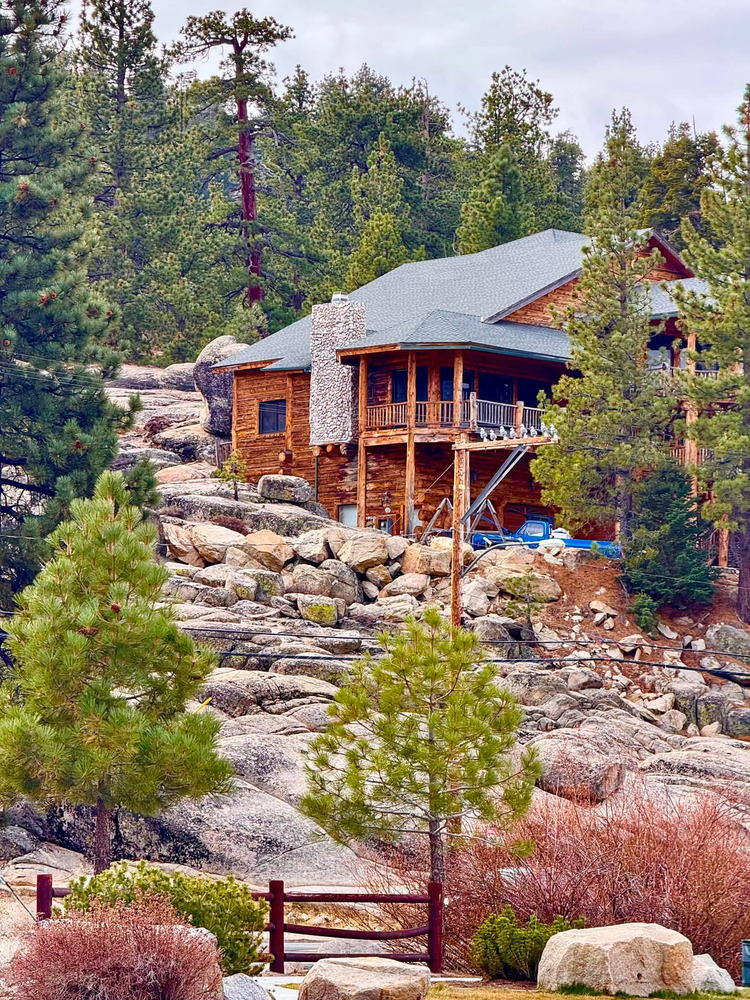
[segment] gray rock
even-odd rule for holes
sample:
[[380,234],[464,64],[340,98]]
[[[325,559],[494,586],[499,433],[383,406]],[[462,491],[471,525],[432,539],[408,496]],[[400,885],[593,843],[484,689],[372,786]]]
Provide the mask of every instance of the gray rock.
[[178,454],[182,462],[191,462],[202,460],[214,465],[216,464],[216,445],[221,439],[216,437],[209,433],[198,424],[176,424],[163,429],[153,436],[153,441],[159,448],[171,451]]
[[264,671],[238,670],[227,667],[219,667],[208,679],[201,689],[201,698],[211,697],[214,705],[228,716],[235,717],[263,712],[274,715],[279,715],[303,705],[331,702],[339,689],[334,684],[311,677],[271,674]]
[[388,553],[386,536],[376,532],[361,532],[347,540],[338,552],[338,559],[361,574],[373,566],[388,562]]
[[424,574],[412,573],[404,573],[386,585],[381,591],[380,596],[386,597],[404,594],[409,594],[416,596],[423,594],[429,585],[430,581],[430,577]]
[[227,580],[226,587],[234,592],[238,599],[260,602],[266,604],[274,597],[284,596],[284,583],[282,575],[268,570],[258,570],[247,567],[237,570],[232,579]]
[[111,469],[115,471],[121,471],[129,469],[141,461],[149,461],[153,467],[157,470],[179,464],[182,460],[178,453],[159,448],[143,447],[137,447],[119,451],[110,465]]
[[293,570],[293,591],[298,594],[330,596],[333,581],[328,572],[319,568],[299,563]]
[[214,370],[212,366],[227,359],[249,345],[237,342],[233,336],[225,335],[217,338],[204,347],[196,360],[193,373],[195,384],[203,398],[203,408],[200,422],[203,429],[213,434],[226,435],[231,434],[231,427],[233,392],[233,375],[231,371],[222,372]]
[[279,658],[272,664],[270,672],[275,673],[298,676],[309,676],[321,679],[334,684],[340,685],[348,670],[348,663],[331,657],[315,657],[301,650],[299,655]]
[[329,713],[327,704],[318,703],[314,704],[304,705],[291,710],[283,716],[284,719],[288,718],[296,721],[304,725],[310,730],[314,732],[324,732],[333,720]]
[[303,478],[294,476],[270,474],[262,476],[258,482],[258,491],[261,497],[267,500],[300,503],[310,501],[313,495],[313,490],[310,484]]
[[363,597],[362,585],[356,573],[344,563],[335,559],[330,559],[320,564],[320,569],[328,574],[332,581],[330,594],[331,598],[340,598],[348,605],[361,601]]
[[576,730],[577,737],[572,739],[570,730],[559,729],[539,737],[531,742],[537,754],[543,772],[538,783],[543,790],[567,799],[590,802],[603,802],[621,787],[625,776],[625,766],[614,748],[605,744],[600,735]]
[[709,648],[728,654],[737,654],[750,657],[750,633],[741,628],[723,623],[710,626],[707,630],[706,637]]
[[305,594],[298,594],[297,605],[301,615],[305,620],[314,622],[318,624],[331,626],[336,624],[339,616],[335,602],[328,597]]
[[0,861],[8,861],[35,850],[39,843],[39,838],[27,829],[16,825],[0,826]]
[[179,391],[194,392],[196,389],[194,374],[195,362],[184,362],[170,365],[163,370],[162,377],[164,386]]
[[303,533],[291,543],[296,554],[306,561],[318,564],[329,558],[331,554],[326,541],[327,529],[318,529]]
[[252,977],[239,973],[223,979],[223,988],[224,1000],[271,1000],[270,995],[256,976]]
[[108,386],[138,390],[161,389],[164,385],[163,370],[155,367],[139,365],[124,364],[120,367],[117,377],[108,381]]
[[573,669],[568,676],[568,686],[571,691],[581,691],[585,690],[598,689],[603,687],[603,680],[596,672],[588,668],[582,667]]
[[502,685],[524,705],[539,706],[557,694],[568,694],[568,686],[563,678],[551,672],[530,665],[517,667],[505,677]]
[[738,707],[728,711],[723,722],[723,730],[728,735],[734,737],[745,737],[750,736],[750,708]]
[[728,971],[720,967],[709,954],[701,954],[693,957],[692,968],[696,991],[704,993],[723,993],[732,994],[738,991],[731,975]]

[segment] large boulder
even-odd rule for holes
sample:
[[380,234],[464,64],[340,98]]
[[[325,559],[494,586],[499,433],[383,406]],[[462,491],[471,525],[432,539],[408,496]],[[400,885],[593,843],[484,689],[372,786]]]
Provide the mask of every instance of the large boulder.
[[319,564],[330,557],[331,553],[326,540],[327,533],[326,529],[316,529],[304,533],[291,542],[294,552],[302,559],[312,563]]
[[303,594],[299,594],[297,601],[298,609],[303,619],[325,626],[334,626],[338,620],[338,611],[335,602],[328,597]]
[[545,791],[570,800],[585,802],[603,802],[622,787],[625,774],[625,766],[619,753],[603,748],[599,739],[585,732],[559,730],[543,735],[532,742],[541,767],[541,775],[537,784]]
[[158,485],[189,482],[210,478],[216,470],[214,466],[203,460],[194,462],[169,465],[158,470],[155,475],[155,479]]
[[161,430],[153,436],[153,442],[161,449],[166,449],[178,454],[183,462],[205,461],[216,464],[216,452],[217,438],[206,430],[199,424],[174,424]]
[[162,376],[164,387],[179,391],[195,392],[196,388],[194,376],[195,362],[185,362],[183,363],[177,363],[167,366],[163,371]]
[[205,560],[196,547],[193,542],[191,534],[187,527],[182,525],[163,521],[161,526],[170,554],[175,558],[190,565],[201,567],[205,566]]
[[532,570],[521,572],[511,566],[490,566],[484,573],[484,577],[492,586],[505,593],[519,597],[529,595],[544,601],[556,601],[562,596],[562,589],[555,579],[549,576]]
[[509,673],[503,682],[503,686],[523,704],[530,706],[539,706],[557,694],[568,694],[568,687],[566,681],[561,676],[544,669],[539,669],[532,665],[520,665]]
[[540,990],[555,991],[569,987],[584,986],[601,993],[618,994],[647,997],[662,990],[684,995],[695,991],[692,944],[684,935],[657,924],[641,923],[626,923],[612,926],[569,930],[553,935],[545,947],[538,967],[538,986]]
[[246,344],[237,342],[233,336],[225,335],[213,340],[203,348],[195,362],[193,373],[195,385],[203,397],[203,407],[200,420],[201,427],[210,434],[227,435],[231,433],[233,393],[233,373],[229,371],[216,371],[212,367],[246,348]]
[[280,572],[286,563],[294,558],[294,550],[285,538],[274,532],[267,529],[263,529],[246,535],[241,541],[237,543],[238,547],[263,566],[273,572]]
[[211,697],[213,706],[232,717],[261,713],[277,715],[301,706],[318,703],[330,703],[334,698],[338,689],[331,683],[311,677],[270,674],[264,671],[252,671],[221,667],[212,673],[201,689],[201,698]]
[[724,653],[750,657],[750,632],[738,627],[724,623],[720,623],[711,626],[707,629],[706,636],[708,647]]
[[389,558],[386,536],[376,532],[368,533],[362,532],[347,540],[340,549],[337,557],[339,561],[344,563],[359,573],[365,573],[370,567],[387,562]]
[[320,564],[320,570],[327,573],[331,579],[330,597],[342,599],[348,605],[361,601],[363,597],[362,586],[354,570],[344,563],[334,559],[329,559]]
[[406,574],[425,574],[429,576],[446,576],[450,575],[451,559],[451,550],[434,548],[414,542],[406,549],[401,560],[402,572]]
[[330,596],[332,585],[332,577],[323,569],[301,563],[294,567],[292,575],[293,580],[292,589],[295,593],[306,595],[318,595],[326,597]]
[[138,447],[122,448],[112,461],[110,468],[114,471],[122,471],[131,468],[139,462],[144,461],[150,462],[154,469],[159,470],[180,463],[181,459],[180,455],[175,452],[157,448],[144,447]]
[[227,548],[241,545],[246,537],[240,533],[224,527],[207,522],[192,524],[190,531],[190,537],[194,546],[202,557],[209,563],[218,563],[223,561]]
[[318,960],[306,975],[300,987],[299,1000],[424,1000],[430,985],[430,973],[426,968],[400,962],[380,956],[362,958],[339,958]]
[[310,484],[303,478],[294,476],[277,474],[268,474],[261,477],[258,482],[258,491],[261,497],[265,500],[299,503],[304,503],[311,500],[313,496],[313,490]]
[[392,581],[387,583],[380,592],[382,596],[386,597],[407,594],[418,596],[424,593],[430,583],[430,577],[425,574],[413,573],[404,573]]

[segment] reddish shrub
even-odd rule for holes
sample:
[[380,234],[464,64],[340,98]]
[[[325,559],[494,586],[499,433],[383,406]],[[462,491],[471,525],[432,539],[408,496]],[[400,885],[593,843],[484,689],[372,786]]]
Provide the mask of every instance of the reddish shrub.
[[189,1000],[218,1000],[222,995],[222,982],[216,945],[210,936],[184,924],[165,900],[153,896],[128,906],[121,903],[109,907],[96,902],[87,913],[73,914],[71,918],[43,924],[29,935],[27,943],[13,958],[8,971],[8,980],[14,989],[14,1000],[37,1000],[56,997],[74,997],[78,1000]]
[[249,534],[250,530],[241,518],[228,515],[219,515],[210,519],[211,523],[245,535]]
[[162,415],[152,416],[143,426],[144,435],[147,440],[152,440],[159,433],[172,425],[174,421]]
[[[583,916],[588,927],[635,921],[656,922],[677,930],[692,940],[695,954],[706,952],[738,978],[740,941],[750,937],[750,836],[726,802],[708,793],[684,802],[654,801],[637,782],[626,795],[598,807],[551,798],[514,827],[511,838],[468,839],[448,854],[445,923],[446,957],[449,967],[465,971],[471,969],[470,945],[477,928],[486,917],[510,904],[521,922],[534,915],[548,924],[559,914],[571,921]],[[368,879],[368,891],[383,892],[401,884],[408,891],[423,891],[428,877],[422,856],[400,852],[389,856],[386,866]],[[369,926],[402,927],[421,924],[425,910],[394,905],[380,907],[379,914],[365,919]],[[520,856],[512,844],[533,843],[533,850]]]

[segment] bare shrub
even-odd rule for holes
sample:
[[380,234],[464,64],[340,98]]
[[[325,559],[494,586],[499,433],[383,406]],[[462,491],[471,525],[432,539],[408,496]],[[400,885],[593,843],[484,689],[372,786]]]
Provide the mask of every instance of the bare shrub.
[[148,441],[152,441],[155,436],[172,425],[174,421],[163,415],[155,415],[145,422],[143,429],[144,435]]
[[61,1000],[74,997],[78,1000],[219,1000],[223,993],[216,944],[208,934],[181,922],[168,902],[157,897],[144,897],[136,904],[107,906],[96,901],[88,913],[75,913],[68,919],[52,921],[41,925],[29,935],[22,949],[14,956],[8,971],[8,980],[13,989],[14,1000]]
[[[571,921],[582,917],[588,927],[634,921],[655,922],[679,931],[691,940],[696,954],[706,952],[738,978],[740,941],[750,937],[750,836],[725,800],[707,793],[685,801],[653,801],[644,785],[635,780],[627,793],[597,807],[550,797],[516,825],[507,837],[486,836],[463,840],[447,857],[445,932],[447,965],[456,970],[472,970],[471,945],[476,930],[486,917],[510,905],[521,922],[533,915],[550,924],[558,914]],[[392,852],[381,869],[367,878],[367,891],[385,892],[402,885],[407,892],[424,892],[428,877],[426,859],[415,852]],[[360,926],[393,928],[418,925],[424,920],[424,908],[382,904],[376,912],[358,918]],[[518,844],[533,843],[533,849],[519,853]]]

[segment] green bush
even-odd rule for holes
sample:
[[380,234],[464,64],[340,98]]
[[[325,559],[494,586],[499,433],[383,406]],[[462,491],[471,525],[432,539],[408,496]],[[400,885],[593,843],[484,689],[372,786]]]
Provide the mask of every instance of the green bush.
[[477,967],[489,978],[500,978],[512,980],[536,980],[538,967],[544,947],[551,936],[559,932],[585,926],[582,918],[571,923],[558,915],[551,924],[543,924],[533,914],[525,925],[519,924],[513,909],[509,905],[499,914],[493,914],[482,923],[474,938],[472,952]]
[[637,593],[629,605],[629,609],[633,616],[636,623],[641,630],[647,634],[655,636],[657,634],[658,618],[656,602],[649,595],[642,593]]
[[203,927],[215,935],[221,954],[221,962],[225,976],[237,973],[257,974],[261,971],[265,956],[262,947],[261,933],[266,924],[267,908],[265,901],[254,901],[251,888],[231,878],[213,879],[165,871],[141,861],[134,869],[122,861],[95,877],[83,877],[70,883],[71,893],[65,900],[69,911],[86,912],[95,898],[113,906],[118,901],[133,903],[145,896],[164,896],[180,916],[190,918],[193,925]]

